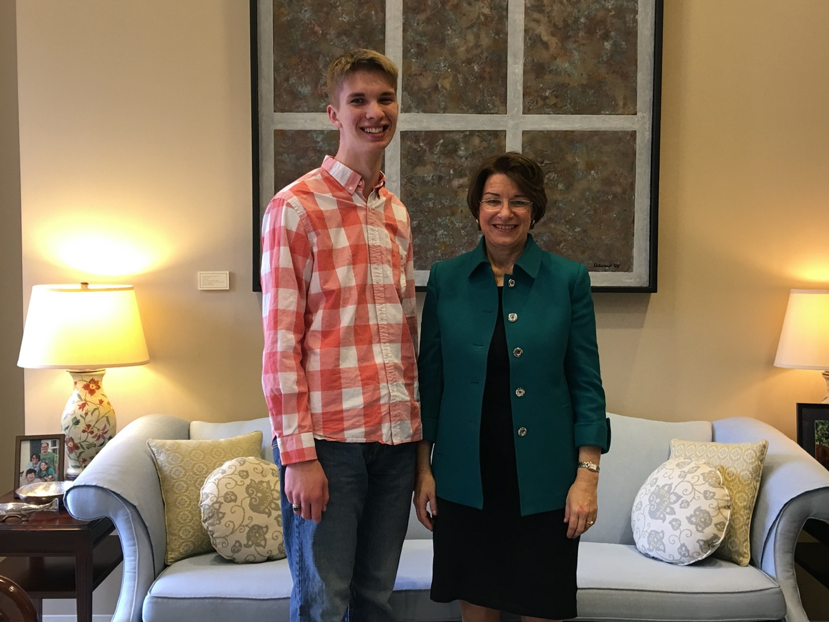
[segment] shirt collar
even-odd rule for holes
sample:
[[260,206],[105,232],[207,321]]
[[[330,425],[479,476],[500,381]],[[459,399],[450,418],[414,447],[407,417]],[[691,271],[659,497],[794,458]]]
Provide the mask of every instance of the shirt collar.
[[[543,252],[534,241],[533,236],[528,234],[526,245],[521,255],[513,266],[519,268],[529,276],[535,280],[539,270]],[[481,236],[479,243],[474,250],[470,252],[469,259],[469,271],[470,277],[480,266],[485,265],[489,266],[490,263],[485,250],[485,237]]]
[[[325,156],[322,167],[326,171],[351,194],[361,191],[365,182],[359,173],[351,169],[341,162],[330,156]],[[384,173],[381,170],[378,182],[374,189],[378,191],[385,186],[386,180]]]

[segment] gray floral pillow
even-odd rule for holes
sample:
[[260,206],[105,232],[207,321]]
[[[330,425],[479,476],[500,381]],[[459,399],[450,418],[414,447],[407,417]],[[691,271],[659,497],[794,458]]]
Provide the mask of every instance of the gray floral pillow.
[[678,565],[687,565],[705,558],[712,554],[722,542],[731,516],[731,498],[719,471],[705,463],[687,459],[671,459],[659,466],[647,479],[635,498],[631,515],[631,524],[637,549],[647,556]]
[[283,559],[285,554],[280,503],[280,486],[278,469],[274,464],[260,458],[244,457],[227,461],[209,475],[201,489],[200,506],[202,522],[216,551],[225,558],[238,563],[260,562],[271,559]]

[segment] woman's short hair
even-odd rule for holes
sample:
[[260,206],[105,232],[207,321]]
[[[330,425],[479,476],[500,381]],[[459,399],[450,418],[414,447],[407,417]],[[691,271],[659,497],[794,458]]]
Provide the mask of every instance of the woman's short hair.
[[392,61],[385,56],[373,50],[365,49],[356,49],[340,56],[333,60],[328,67],[326,79],[329,102],[333,107],[339,105],[339,92],[343,84],[349,76],[358,71],[366,71],[382,73],[396,92],[398,77],[398,68]]
[[544,216],[547,206],[547,197],[544,186],[544,175],[539,165],[531,159],[516,152],[509,152],[488,158],[470,178],[467,196],[468,208],[477,220],[479,216],[480,204],[487,179],[494,174],[503,174],[510,178],[527,198],[532,202],[532,221],[537,222]]

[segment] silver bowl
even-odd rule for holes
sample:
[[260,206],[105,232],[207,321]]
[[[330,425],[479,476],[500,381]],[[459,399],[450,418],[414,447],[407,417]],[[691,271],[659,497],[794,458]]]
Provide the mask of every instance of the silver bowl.
[[73,485],[74,481],[57,481],[53,482],[38,482],[24,485],[16,490],[17,496],[22,500],[29,503],[40,504],[45,504],[50,502],[54,499],[58,499],[62,498],[65,492]]

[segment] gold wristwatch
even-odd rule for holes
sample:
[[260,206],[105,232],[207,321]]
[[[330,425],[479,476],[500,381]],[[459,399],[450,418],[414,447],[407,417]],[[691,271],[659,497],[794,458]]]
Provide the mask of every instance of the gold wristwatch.
[[576,464],[578,468],[584,468],[590,471],[595,473],[599,473],[600,469],[599,465],[591,461],[580,461]]

